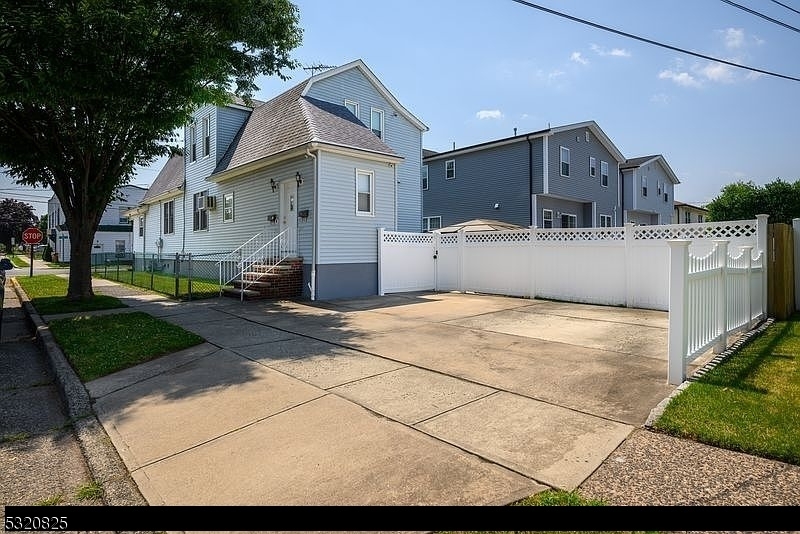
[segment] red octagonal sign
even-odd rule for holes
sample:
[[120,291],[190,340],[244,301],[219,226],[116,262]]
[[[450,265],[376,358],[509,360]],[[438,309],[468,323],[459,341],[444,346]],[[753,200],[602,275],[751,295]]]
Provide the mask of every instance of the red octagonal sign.
[[27,229],[22,232],[22,239],[24,243],[29,244],[36,244],[42,241],[43,237],[43,234],[41,230],[35,227],[32,227]]

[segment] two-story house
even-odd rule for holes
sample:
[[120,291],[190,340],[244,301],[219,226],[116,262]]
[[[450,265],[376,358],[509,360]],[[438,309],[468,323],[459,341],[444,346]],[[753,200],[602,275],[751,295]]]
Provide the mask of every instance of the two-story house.
[[623,204],[625,214],[624,221],[643,225],[670,224],[673,218],[674,186],[681,183],[662,155],[651,155],[627,160],[619,167],[622,174]]
[[429,129],[402,105],[360,59],[311,77],[265,103],[237,101],[222,107],[209,105],[199,108],[185,129],[184,157],[169,160],[136,213],[141,230],[134,233],[137,252],[162,254],[228,252],[259,236],[281,236],[281,243],[303,262],[303,297],[325,299],[377,294],[377,230],[419,231],[423,208],[419,183],[422,155],[422,133]]
[[[126,213],[132,208],[138,205],[146,193],[148,189],[134,185],[126,185],[119,188],[120,198],[116,198],[109,203],[102,216],[93,240],[93,253],[129,253],[133,251],[133,225]],[[46,240],[54,255],[54,261],[63,262],[69,262],[71,255],[71,245],[69,231],[61,204],[54,194],[48,201],[48,224]]]
[[672,224],[693,223],[701,223],[706,221],[708,217],[708,209],[679,201],[674,201],[674,211],[672,219]]
[[473,219],[492,219],[527,227],[554,228],[614,226],[623,224],[620,165],[627,160],[593,120],[538,131],[440,153],[427,152],[423,160],[422,188],[423,192],[423,230],[431,230]]

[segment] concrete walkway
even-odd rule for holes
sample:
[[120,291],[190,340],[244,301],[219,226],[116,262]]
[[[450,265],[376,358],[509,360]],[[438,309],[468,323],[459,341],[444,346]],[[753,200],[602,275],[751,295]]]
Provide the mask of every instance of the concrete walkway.
[[142,493],[150,504],[243,505],[467,505],[506,504],[551,487],[572,490],[585,481],[673,389],[666,381],[667,313],[468,294],[408,294],[319,303],[239,301],[225,298],[179,304],[152,296],[130,295],[130,289],[98,279],[98,291],[121,296],[131,306],[202,335],[207,343],[85,384],[96,413]]

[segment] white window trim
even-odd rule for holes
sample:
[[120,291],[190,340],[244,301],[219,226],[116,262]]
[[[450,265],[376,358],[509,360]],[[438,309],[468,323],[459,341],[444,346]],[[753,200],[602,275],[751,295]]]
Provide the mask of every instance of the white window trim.
[[596,158],[594,157],[590,157],[590,161],[589,165],[590,169],[590,173],[589,173],[591,177],[595,177],[597,173],[596,174],[597,169],[596,162]]
[[600,182],[602,187],[609,187],[609,178],[608,163],[601,160],[601,175]]
[[381,135],[377,137],[385,141],[384,115],[384,110],[377,108],[371,108],[370,113],[370,129],[374,130],[372,127],[373,114],[377,113],[380,117],[380,129]]
[[[224,223],[234,222],[235,215],[234,192],[223,194],[222,215],[223,224]],[[231,204],[230,209],[230,218],[228,218],[226,213],[227,207],[226,205],[229,198]]]
[[[570,150],[568,147],[560,146],[560,160],[559,171],[561,176],[568,177],[570,176]],[[567,174],[564,173],[564,166],[565,162],[567,166]],[[564,157],[566,152],[566,161]]]
[[192,122],[189,127],[189,158],[191,163],[196,162],[197,148],[196,144],[197,136],[197,127],[196,122]]
[[202,148],[203,158],[207,158],[210,157],[210,149],[211,145],[210,140],[210,117],[204,117],[202,120],[202,138],[203,146]]
[[[375,202],[374,179],[374,171],[369,171],[356,168],[355,173],[354,187],[355,191],[355,216],[374,217],[375,213],[374,206]],[[369,177],[370,201],[370,208],[369,212],[365,211],[360,211],[358,205],[358,183],[360,175],[366,175]]]
[[547,228],[545,225],[545,221],[550,221],[550,227],[548,228],[553,228],[553,210],[549,209],[542,209],[542,228]]
[[436,228],[432,230],[441,229],[441,216],[429,216],[427,217],[423,217],[424,224],[423,229],[424,232],[432,232],[431,225],[431,221],[438,218],[439,224]]
[[[167,235],[171,235],[175,233],[175,204],[174,200],[168,200],[170,201],[163,202],[161,211],[162,213],[162,234]],[[167,220],[165,211],[168,205],[172,204],[171,214],[172,214],[171,221],[172,219],[171,231],[166,231],[168,230],[166,226]]]
[[[453,159],[449,160],[445,160],[445,179],[448,180],[452,180],[456,178],[456,161]],[[450,177],[447,176],[448,172],[448,164],[449,164],[452,163],[453,169],[453,175],[454,176]]]
[[360,120],[360,112],[359,103],[355,101],[347,99],[345,99],[344,102],[345,107],[350,106],[354,106],[355,110],[354,114],[356,118]]
[[422,167],[422,171],[423,175],[421,180],[422,190],[428,190],[429,188],[429,170],[428,165],[423,165]]
[[647,177],[646,175],[641,177],[641,185],[640,192],[643,198],[648,196],[648,190],[647,192],[648,186]]
[[575,220],[575,226],[570,226],[564,227],[562,224],[562,228],[576,228],[577,226],[577,215],[575,214],[565,213],[561,213],[560,216],[561,221],[559,222],[562,222],[564,217],[567,217]]

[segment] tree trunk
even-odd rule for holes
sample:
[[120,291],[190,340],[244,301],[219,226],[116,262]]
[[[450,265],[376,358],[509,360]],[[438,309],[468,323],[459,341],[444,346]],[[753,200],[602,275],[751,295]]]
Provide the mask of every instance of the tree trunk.
[[72,300],[87,300],[93,298],[91,259],[92,246],[95,230],[95,223],[87,221],[79,220],[68,223],[70,238],[70,266],[67,299]]

